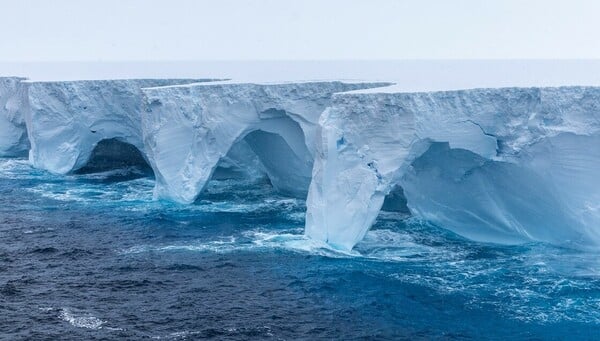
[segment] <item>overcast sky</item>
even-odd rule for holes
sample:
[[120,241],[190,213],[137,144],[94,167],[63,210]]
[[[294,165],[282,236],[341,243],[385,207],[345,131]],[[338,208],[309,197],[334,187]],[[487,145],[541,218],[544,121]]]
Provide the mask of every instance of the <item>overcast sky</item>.
[[104,0],[92,1],[70,0],[0,0],[1,61],[73,61],[168,60],[274,60],[351,59],[546,58],[600,58],[600,1],[566,0],[420,0],[411,1],[395,0],[213,0]]

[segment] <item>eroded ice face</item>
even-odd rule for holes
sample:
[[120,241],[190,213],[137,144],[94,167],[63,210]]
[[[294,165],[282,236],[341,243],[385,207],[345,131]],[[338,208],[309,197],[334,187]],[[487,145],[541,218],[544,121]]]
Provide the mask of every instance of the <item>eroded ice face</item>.
[[596,245],[600,242],[598,231],[600,224],[597,207],[600,182],[597,175],[600,171],[600,111],[598,107],[600,92],[597,88],[565,87],[567,88],[489,89],[417,94],[371,93],[339,95],[321,118],[323,144],[319,144],[307,206],[306,234],[347,251],[360,241],[377,217],[385,197],[394,186],[401,186],[413,215],[473,239],[486,242],[515,243],[535,240],[561,244]]
[[[598,245],[599,159],[600,142],[599,89],[582,87],[485,89],[428,93],[350,92],[345,91],[381,87],[383,83],[306,82],[302,83],[258,84],[228,82],[174,86],[160,86],[183,80],[29,82],[25,115],[31,145],[30,160],[34,166],[58,173],[67,173],[87,166],[96,147],[104,141],[115,140],[133,148],[152,169],[156,179],[154,197],[189,203],[195,200],[211,178],[239,173],[256,178],[267,177],[278,193],[307,199],[306,235],[347,251],[361,240],[374,222],[391,191],[396,188],[403,209],[409,208],[412,215],[475,240],[504,243],[516,243],[531,240],[582,245]],[[8,100],[5,109],[14,107]]]
[[22,156],[26,154],[29,148],[23,112],[26,102],[26,90],[21,82],[25,78],[13,77],[0,77],[0,157]]

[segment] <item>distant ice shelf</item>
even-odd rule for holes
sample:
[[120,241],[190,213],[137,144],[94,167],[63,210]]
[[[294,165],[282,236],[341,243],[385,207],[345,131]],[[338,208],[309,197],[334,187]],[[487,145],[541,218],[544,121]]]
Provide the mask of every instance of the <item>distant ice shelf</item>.
[[[0,78],[0,156],[18,156],[28,151],[32,166],[64,175],[87,166],[96,149],[102,147],[102,155],[136,151],[151,166],[155,176],[155,198],[192,204],[211,178],[236,174],[251,178],[266,177],[280,194],[307,199],[306,235],[347,251],[354,247],[373,224],[382,208],[409,211],[414,218],[423,219],[474,240],[507,244],[536,241],[596,248],[600,245],[600,87],[559,87],[495,88],[431,92],[403,92],[391,83],[328,81],[266,83],[229,81],[210,82],[206,79],[107,80],[68,81],[29,81],[15,77]],[[127,148],[106,141],[129,144]]]

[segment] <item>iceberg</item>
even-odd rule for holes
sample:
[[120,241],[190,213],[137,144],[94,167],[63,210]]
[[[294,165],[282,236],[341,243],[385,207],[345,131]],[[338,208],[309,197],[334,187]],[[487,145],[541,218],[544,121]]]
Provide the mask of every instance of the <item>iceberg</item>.
[[321,140],[318,144],[310,189],[308,194],[305,232],[309,237],[324,241],[337,248],[348,250],[361,240],[376,219],[386,196],[397,186],[401,187],[412,215],[451,230],[465,237],[484,242],[515,243],[530,241],[543,241],[557,244],[598,245],[600,240],[600,87],[522,88],[481,89],[423,93],[396,93],[392,88],[336,94],[319,120]]
[[22,82],[26,78],[16,77],[0,77],[0,157],[12,157],[25,155],[29,149],[29,142],[27,137],[25,121],[23,115],[23,111],[26,100],[25,95],[26,93]]
[[140,80],[93,80],[71,81],[25,81],[27,96],[27,108],[24,113],[30,145],[29,158],[34,167],[60,174],[65,174],[81,168],[88,162],[96,145],[101,141],[113,139],[132,145],[142,152],[144,147],[141,128],[142,100],[141,88],[146,87],[206,81],[187,79],[144,79]]
[[0,156],[18,154],[28,150],[32,166],[61,174],[82,170],[103,169],[104,165],[91,162],[92,156],[117,154],[118,163],[141,160],[152,168],[155,176],[154,198],[192,204],[211,178],[267,178],[280,194],[307,199],[305,235],[348,251],[363,238],[382,210],[402,211],[476,241],[512,244],[531,241],[598,247],[600,240],[600,87],[558,87],[496,88],[427,92],[405,92],[390,83],[329,81],[277,83],[252,83],[182,79],[144,80],[30,81],[18,78],[0,78]]
[[280,192],[294,197],[305,197],[310,183],[317,141],[318,118],[329,104],[333,93],[384,86],[391,83],[302,82],[298,83],[264,84],[224,82],[219,84],[211,83],[148,88],[144,89],[146,111],[142,119],[145,150],[156,177],[155,197],[173,200],[182,203],[192,203],[201,192],[223,158],[240,143],[247,144],[258,158],[274,188]]

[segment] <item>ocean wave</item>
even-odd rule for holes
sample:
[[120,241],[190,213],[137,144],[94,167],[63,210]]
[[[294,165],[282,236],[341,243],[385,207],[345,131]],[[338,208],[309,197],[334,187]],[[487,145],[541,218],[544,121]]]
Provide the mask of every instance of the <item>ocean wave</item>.
[[44,172],[37,170],[32,167],[27,159],[0,158],[0,178],[9,179],[31,179],[38,178],[43,175]]
[[439,259],[451,259],[460,257],[462,250],[451,250],[441,247],[432,247],[420,244],[412,239],[409,234],[388,230],[373,230],[368,232],[366,238],[353,251],[345,251],[334,248],[324,242],[308,238],[303,233],[303,227],[283,230],[275,230],[256,229],[245,231],[237,236],[228,236],[215,240],[197,240],[183,243],[163,245],[145,245],[135,246],[120,252],[126,254],[132,254],[146,252],[188,251],[224,253],[239,251],[249,251],[282,250],[332,258],[361,258],[367,260],[390,262],[396,262],[413,261],[419,257],[430,260]]
[[92,329],[101,329],[103,325],[108,323],[94,316],[87,314],[83,315],[74,313],[68,308],[62,308],[59,314],[59,318],[67,322],[74,327]]

